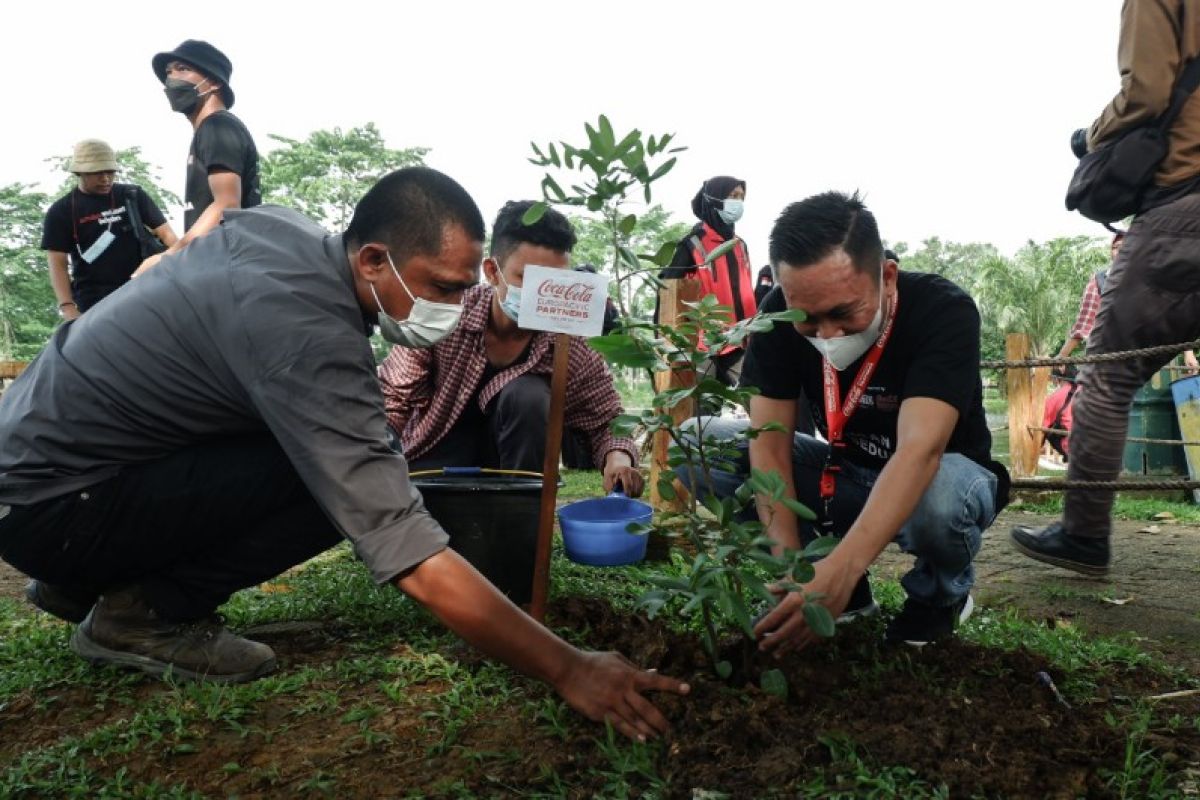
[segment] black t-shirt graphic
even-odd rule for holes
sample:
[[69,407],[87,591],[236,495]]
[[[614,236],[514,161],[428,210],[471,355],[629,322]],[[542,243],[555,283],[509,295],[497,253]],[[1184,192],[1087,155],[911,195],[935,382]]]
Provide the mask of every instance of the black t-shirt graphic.
[[[929,397],[948,403],[960,413],[945,452],[958,452],[989,469],[991,440],[982,403],[982,384],[979,370],[980,348],[980,318],[974,301],[955,284],[937,275],[900,271],[898,278],[898,310],[894,329],[867,388],[844,430],[846,460],[873,470],[881,470],[896,449],[898,413],[901,402],[909,397]],[[741,384],[757,387],[766,398],[792,400],[803,394],[810,399],[816,428],[827,437],[828,430],[824,414],[821,356],[790,323],[780,323],[769,333],[753,335],[744,364]],[[862,358],[838,374],[841,397],[845,398],[861,364]],[[773,290],[764,301],[763,313],[787,310],[781,291]]]
[[[77,188],[51,205],[45,216],[41,249],[67,253],[70,261],[73,291],[77,299],[84,298],[91,305],[126,282],[141,262],[139,243],[130,223],[126,204],[136,188],[139,213],[145,225],[156,229],[166,221],[162,212],[142,189],[129,184],[114,184],[111,194],[101,195],[85,194]],[[104,252],[90,263],[81,256],[108,230],[116,237]]]
[[260,186],[258,155],[255,144],[247,128],[237,117],[226,111],[220,111],[206,118],[194,134],[189,152],[185,193],[184,228],[186,232],[214,200],[209,183],[209,171],[215,169],[224,169],[238,174],[241,179],[241,208],[249,208],[260,205],[262,201]]

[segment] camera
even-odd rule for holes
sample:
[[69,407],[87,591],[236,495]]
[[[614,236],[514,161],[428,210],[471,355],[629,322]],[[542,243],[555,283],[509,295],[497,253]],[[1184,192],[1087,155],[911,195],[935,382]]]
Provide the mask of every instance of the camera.
[[1077,158],[1082,158],[1088,153],[1087,136],[1087,128],[1081,128],[1073,132],[1070,141],[1072,151]]

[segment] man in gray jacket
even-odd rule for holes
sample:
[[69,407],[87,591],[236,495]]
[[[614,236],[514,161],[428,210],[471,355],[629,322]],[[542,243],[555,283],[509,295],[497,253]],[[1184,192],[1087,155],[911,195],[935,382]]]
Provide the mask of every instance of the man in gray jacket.
[[565,643],[521,612],[453,551],[408,478],[406,461],[389,447],[383,401],[367,336],[375,323],[393,343],[426,348],[455,329],[463,292],[478,282],[485,228],[477,206],[459,184],[432,169],[410,168],[387,175],[360,200],[347,232],[333,237],[295,211],[275,207],[225,212],[222,223],[90,313],[62,327],[0,403],[0,557],[34,578],[29,599],[50,613],[79,624],[71,646],[86,659],[206,680],[246,681],[275,669],[271,648],[229,633],[212,614],[235,591],[267,579],[347,538],[378,583],[397,585],[478,649],[553,685],[570,704],[592,719],[607,719],[629,736],[653,736],[667,723],[641,693],[653,689],[687,691],[679,682],[637,669],[617,655],[586,653]]
[[[1200,93],[1191,94],[1169,134],[1169,150],[1110,270],[1095,325],[1088,341],[1088,354],[1115,352],[1195,340],[1200,334]],[[1086,133],[1089,151],[1162,114],[1168,107],[1173,86],[1188,61],[1200,55],[1200,0],[1126,0],[1123,7],[1118,57],[1122,88]],[[1068,480],[1112,481],[1120,468],[1133,396],[1174,354],[1167,354],[1086,365],[1081,372],[1082,389],[1075,401]],[[1063,520],[1036,531],[1021,525],[1012,530],[1013,546],[1031,558],[1085,574],[1102,575],[1109,571],[1112,491],[1075,491],[1066,493]]]

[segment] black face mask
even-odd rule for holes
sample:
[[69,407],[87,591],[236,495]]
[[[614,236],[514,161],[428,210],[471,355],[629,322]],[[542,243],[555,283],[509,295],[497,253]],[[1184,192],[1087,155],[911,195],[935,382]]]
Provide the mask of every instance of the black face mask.
[[185,80],[172,78],[165,81],[164,90],[172,109],[177,112],[189,115],[201,101],[202,95],[197,90],[197,86]]

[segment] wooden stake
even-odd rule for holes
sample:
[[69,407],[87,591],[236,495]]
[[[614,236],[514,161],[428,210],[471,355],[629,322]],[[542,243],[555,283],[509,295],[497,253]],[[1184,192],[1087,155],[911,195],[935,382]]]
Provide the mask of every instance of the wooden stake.
[[[1013,478],[1031,477],[1036,475],[1042,436],[1040,432],[1029,429],[1041,427],[1044,393],[1048,372],[1040,378],[1042,397],[1035,396],[1037,383],[1034,379],[1033,371],[1027,367],[1006,369],[1009,416],[1009,437],[1010,471]],[[1006,336],[1006,360],[1015,361],[1023,360],[1029,357],[1030,343],[1027,334],[1011,333]]]
[[[699,280],[685,279],[664,280],[665,287],[659,292],[659,323],[674,328],[682,322],[682,315],[686,308],[684,303],[697,301],[702,293]],[[669,469],[667,463],[670,440],[667,433],[660,431],[654,436],[649,482],[651,504],[658,510],[682,510],[684,506],[685,489],[676,481],[677,500],[668,502],[661,495],[658,487],[660,474]],[[656,373],[654,377],[654,388],[656,393],[669,389],[690,387],[696,384],[696,373],[690,370],[681,372],[667,371]],[[696,412],[695,401],[688,400],[678,404],[670,411],[673,421],[678,424],[694,416]]]
[[551,385],[551,396],[543,471],[543,483],[530,612],[532,617],[539,622],[544,622],[548,595],[550,559],[554,521],[564,420],[565,395],[569,360],[570,335],[560,333],[555,335],[553,370]]

